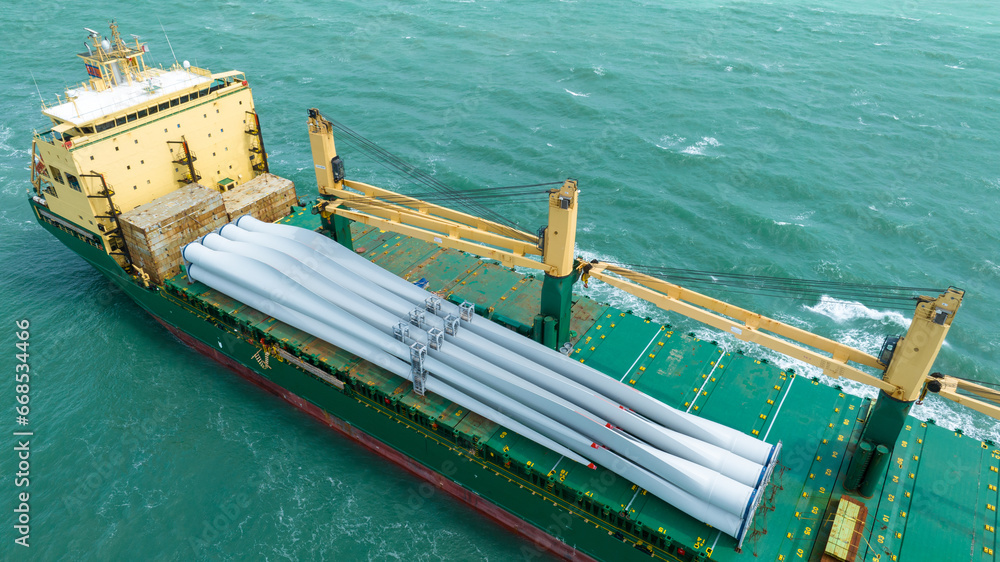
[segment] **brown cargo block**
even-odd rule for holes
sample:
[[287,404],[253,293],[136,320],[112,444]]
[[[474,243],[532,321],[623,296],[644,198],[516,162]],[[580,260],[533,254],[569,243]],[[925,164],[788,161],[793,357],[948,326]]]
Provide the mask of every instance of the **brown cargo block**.
[[180,252],[182,247],[228,222],[228,218],[221,194],[197,184],[190,184],[173,192],[121,215],[119,219],[125,241],[134,264],[148,274],[153,282],[160,284],[167,278],[178,273],[182,262]]
[[289,213],[291,205],[297,202],[297,196],[292,181],[269,173],[264,173],[222,194],[225,210],[230,221],[234,220],[246,214],[265,222],[273,222]]

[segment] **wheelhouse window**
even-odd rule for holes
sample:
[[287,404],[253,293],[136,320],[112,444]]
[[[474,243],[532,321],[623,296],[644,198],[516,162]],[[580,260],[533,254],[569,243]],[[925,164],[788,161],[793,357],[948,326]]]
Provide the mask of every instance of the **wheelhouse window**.
[[47,166],[54,180],[60,183],[64,183],[64,181],[60,170],[52,166]]
[[66,173],[67,182],[70,188],[75,190],[79,192],[83,192],[79,182],[77,177],[72,174]]

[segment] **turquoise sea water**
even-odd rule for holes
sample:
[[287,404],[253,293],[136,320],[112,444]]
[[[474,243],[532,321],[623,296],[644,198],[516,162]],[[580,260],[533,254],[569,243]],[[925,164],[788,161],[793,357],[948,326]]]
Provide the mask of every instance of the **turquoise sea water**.
[[[420,483],[181,345],[93,270],[36,226],[25,203],[31,130],[46,130],[29,69],[46,100],[86,75],[78,58],[85,26],[104,31],[109,16],[150,44],[152,62],[173,62],[157,20],[162,21],[179,59],[218,71],[234,68],[247,71],[265,133],[272,171],[294,179],[302,196],[315,193],[305,126],[306,108],[317,107],[452,186],[466,189],[578,178],[583,189],[579,249],[586,257],[692,269],[879,284],[965,288],[967,295],[936,369],[970,379],[1000,382],[1000,328],[994,319],[1000,300],[1000,177],[995,158],[1000,94],[1000,14],[987,2],[773,2],[442,2],[301,4],[287,1],[163,2],[143,9],[97,0],[86,3],[8,3],[4,6],[0,101],[0,285],[7,372],[13,371],[14,319],[31,320],[32,388],[31,549],[12,546],[15,460],[10,436],[0,446],[0,559],[165,559],[221,558],[355,560],[522,559],[523,544],[440,493],[422,499]],[[875,352],[886,334],[905,332],[908,314],[827,299],[806,301],[720,292],[738,304]],[[980,437],[1000,438],[998,425],[932,399],[914,413]],[[342,146],[351,178],[407,189],[403,181]],[[536,201],[497,208],[532,232],[544,219],[544,205]],[[0,427],[14,431],[14,377],[0,382]],[[643,314],[664,315],[594,283],[590,295]],[[738,344],[676,317],[667,320],[731,347]]]

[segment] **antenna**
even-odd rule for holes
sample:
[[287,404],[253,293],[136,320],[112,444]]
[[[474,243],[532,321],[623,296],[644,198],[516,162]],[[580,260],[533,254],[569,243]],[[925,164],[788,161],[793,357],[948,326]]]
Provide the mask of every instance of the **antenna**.
[[32,72],[29,69],[29,73],[31,76],[36,89],[36,93],[37,93],[42,104],[44,105],[44,100],[41,95],[38,87],[37,82],[34,77]]
[[170,49],[172,55],[174,59],[175,64],[178,62],[175,54],[173,50],[166,32],[163,26],[161,21],[157,18],[165,37],[166,40]]
[[85,27],[84,28],[90,35],[90,37],[98,37],[100,34],[96,31],[92,29]]

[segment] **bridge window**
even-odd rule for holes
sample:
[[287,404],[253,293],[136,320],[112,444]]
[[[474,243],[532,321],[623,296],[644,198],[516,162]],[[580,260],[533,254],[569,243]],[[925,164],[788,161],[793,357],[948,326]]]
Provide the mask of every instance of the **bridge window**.
[[64,181],[61,172],[56,168],[52,166],[47,166],[51,174],[52,174],[52,178],[60,183],[64,183]]
[[70,173],[66,173],[67,182],[71,189],[73,189],[79,192],[83,192],[82,191],[80,184],[76,176]]

